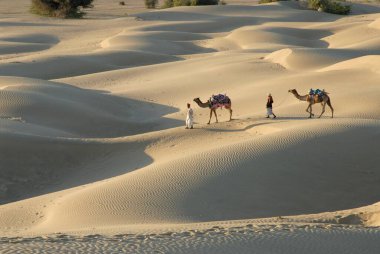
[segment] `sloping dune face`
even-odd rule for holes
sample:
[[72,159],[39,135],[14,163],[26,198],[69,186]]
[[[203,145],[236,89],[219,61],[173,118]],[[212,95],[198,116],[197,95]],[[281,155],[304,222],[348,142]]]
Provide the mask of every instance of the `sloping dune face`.
[[31,34],[33,35],[15,36],[4,36],[0,39],[1,51],[0,53],[4,55],[7,54],[12,54],[27,52],[44,50],[49,48],[56,44],[59,41],[55,37],[43,34]]
[[[144,120],[138,117],[133,114],[134,109],[139,107],[140,103],[134,100],[128,100],[115,96],[91,90],[87,90],[60,83],[25,78],[3,77],[0,82],[4,85],[0,91],[2,118],[9,119],[17,119],[31,125],[58,130],[67,133],[62,136],[93,137],[105,137],[119,136],[141,132],[148,126],[154,128],[150,120]],[[164,112],[170,112],[169,108],[158,106],[152,104],[151,107],[157,107]],[[149,114],[149,110],[145,110],[141,109],[140,114]]]
[[[129,17],[109,17],[100,19],[97,8],[89,19],[57,21],[32,17],[0,19],[0,203],[0,231],[3,235],[22,236],[64,232],[77,233],[128,232],[129,228],[167,228],[179,226],[194,229],[203,223],[215,225],[233,225],[233,220],[279,223],[274,217],[293,216],[285,223],[352,223],[379,226],[380,207],[373,203],[380,202],[380,107],[379,10],[372,6],[358,9],[367,13],[344,17],[300,9],[296,3],[277,3],[266,5],[235,5],[174,8],[136,14]],[[195,97],[204,100],[217,93],[227,94],[232,99],[233,119],[228,123],[228,110],[218,111],[219,123],[205,124],[209,118],[209,110],[192,102]],[[288,90],[295,89],[303,96],[311,87],[327,90],[334,113],[328,105],[322,118],[320,104],[312,105],[315,118],[309,119],[305,111],[308,104],[295,98]],[[182,128],[188,102],[192,103],[196,123],[193,131]],[[276,120],[265,119],[265,105],[268,92],[273,95]]]
[[[375,121],[333,121],[328,123],[325,121],[317,126],[298,122],[296,127],[280,124],[276,127],[282,130],[247,141],[242,141],[226,146],[220,145],[218,149],[203,147],[202,152],[186,156],[172,156],[170,160],[157,158],[153,165],[143,168],[132,174],[127,174],[105,183],[93,185],[60,198],[59,203],[49,206],[46,211],[47,220],[38,226],[44,228],[52,225],[72,230],[79,226],[88,227],[93,225],[102,226],[116,226],[121,224],[208,221],[236,219],[248,219],[254,217],[267,217],[321,212],[327,209],[334,211],[376,202],[380,190],[376,183],[380,178],[375,166],[379,161],[376,150],[379,124]],[[325,158],[308,166],[305,161],[312,161],[315,154]],[[353,165],[357,161],[366,161],[360,165],[368,171],[364,172]],[[213,142],[206,138],[208,134],[204,134],[204,141]],[[191,140],[185,140],[188,144],[195,145]],[[152,150],[151,155],[154,159],[156,151]],[[308,149],[304,149],[309,144],[315,144]],[[350,142],[338,142],[349,138]],[[295,155],[301,156],[303,160],[298,159]],[[356,191],[346,191],[352,188]]]

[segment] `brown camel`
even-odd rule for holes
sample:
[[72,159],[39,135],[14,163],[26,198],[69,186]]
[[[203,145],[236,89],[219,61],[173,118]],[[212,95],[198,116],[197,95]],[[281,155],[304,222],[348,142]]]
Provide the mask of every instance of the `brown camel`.
[[199,99],[201,98],[195,98],[193,101],[197,103],[199,107],[204,108],[209,108],[210,110],[210,116],[208,124],[210,124],[211,118],[212,118],[212,114],[213,112],[216,118],[216,123],[218,123],[218,117],[217,119],[216,109],[220,107],[224,107],[230,111],[230,117],[229,121],[231,121],[232,117],[232,110],[231,105],[231,101],[226,95],[227,103],[219,104],[221,103],[215,103],[213,104],[210,99],[206,102],[204,103]]
[[309,95],[302,95],[304,96],[299,95],[296,89],[292,89],[288,91],[288,92],[292,93],[296,98],[302,101],[305,101],[309,103],[309,105],[306,110],[306,112],[310,113],[309,119],[310,118],[315,115],[312,112],[312,105],[317,103],[321,103],[322,107],[322,111],[319,117],[320,118],[324,113],[326,104],[329,106],[332,112],[332,119],[334,115],[334,110],[331,104],[331,102],[330,97],[329,97],[327,92],[323,92],[325,93],[321,96],[315,95],[314,94],[313,98]]

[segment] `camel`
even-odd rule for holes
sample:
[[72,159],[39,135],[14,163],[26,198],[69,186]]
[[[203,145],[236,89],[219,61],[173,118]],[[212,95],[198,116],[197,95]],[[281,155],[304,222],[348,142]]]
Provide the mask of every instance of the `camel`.
[[334,115],[334,110],[331,104],[331,102],[330,97],[329,97],[327,92],[324,92],[324,93],[321,97],[317,95],[314,95],[312,101],[310,95],[305,95],[303,96],[299,95],[296,89],[292,89],[288,91],[288,92],[292,93],[296,98],[302,101],[305,101],[309,103],[309,105],[306,110],[306,112],[310,113],[309,118],[310,118],[315,115],[312,112],[312,105],[317,103],[321,103],[322,107],[322,111],[320,115],[319,114],[319,119],[324,113],[326,104],[329,106],[332,112],[332,119]]
[[206,102],[205,103],[200,100],[200,98],[195,98],[193,101],[197,103],[199,107],[204,108],[209,108],[210,110],[210,116],[209,120],[207,124],[211,124],[210,123],[212,117],[212,114],[213,112],[216,118],[216,123],[218,123],[218,117],[217,119],[216,109],[220,107],[222,108],[224,107],[229,110],[230,114],[230,118],[229,121],[231,121],[232,117],[232,110],[231,105],[231,101],[226,95],[227,103],[221,104],[218,103],[212,104],[210,99]]

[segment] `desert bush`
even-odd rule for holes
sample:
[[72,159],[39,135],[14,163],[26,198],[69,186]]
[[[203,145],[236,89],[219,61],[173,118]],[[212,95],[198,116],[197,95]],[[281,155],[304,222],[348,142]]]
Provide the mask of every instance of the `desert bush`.
[[343,4],[339,2],[332,0],[308,0],[309,9],[310,8],[316,10],[320,10],[329,13],[336,14],[345,15],[349,14],[351,10],[351,6],[349,5]]
[[125,2],[124,1],[120,1],[119,4],[120,5],[125,6]]
[[191,0],[173,0],[173,4],[174,8],[176,6],[190,6],[191,4]]
[[328,2],[328,0],[308,0],[308,4],[309,8],[314,9],[312,10],[317,10],[322,9],[324,12],[327,8]]
[[219,0],[191,0],[191,6],[207,5],[217,5],[219,4]]
[[147,8],[152,9],[156,8],[157,4],[158,4],[158,0],[144,0],[145,2],[146,9]]
[[349,5],[345,5],[338,2],[330,2],[326,10],[326,12],[336,14],[342,15],[346,15],[350,13],[351,9],[351,6]]
[[271,3],[273,2],[284,1],[288,1],[286,0],[259,0],[259,4]]
[[219,4],[219,0],[165,0],[164,3],[163,7],[166,8],[174,7],[179,6],[190,6],[209,5],[217,5]]
[[165,8],[169,8],[174,7],[173,0],[164,0],[163,6],[161,7]]
[[33,13],[39,15],[55,17],[66,18],[81,18],[86,14],[83,11],[84,8],[89,8],[93,7],[92,4],[93,0],[32,0],[31,11]]

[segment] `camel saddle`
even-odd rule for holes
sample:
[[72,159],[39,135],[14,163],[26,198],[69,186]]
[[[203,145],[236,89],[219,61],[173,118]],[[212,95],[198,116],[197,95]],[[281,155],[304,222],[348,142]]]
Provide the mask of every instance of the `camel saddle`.
[[230,100],[228,96],[221,94],[217,94],[219,95],[212,95],[211,100],[211,104],[213,105],[218,104],[223,104],[221,105],[228,104],[230,103]]

